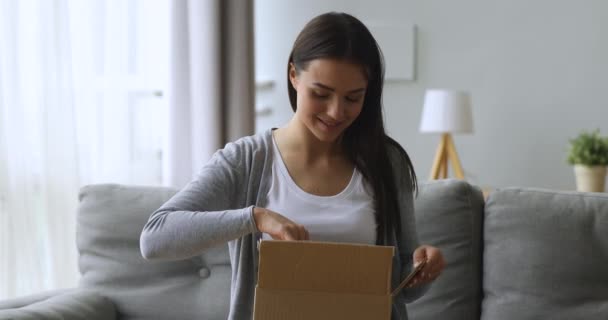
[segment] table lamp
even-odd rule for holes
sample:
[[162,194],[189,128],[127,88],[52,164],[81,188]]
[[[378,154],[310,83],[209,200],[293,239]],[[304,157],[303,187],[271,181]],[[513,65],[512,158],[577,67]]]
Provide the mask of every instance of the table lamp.
[[464,179],[464,174],[453,141],[451,133],[471,133],[473,129],[471,106],[471,99],[469,93],[461,91],[432,89],[426,91],[420,127],[420,132],[425,133],[441,133],[441,139],[433,162],[430,179],[433,180],[441,178],[445,179],[448,175],[448,160],[452,164],[456,177],[460,179]]

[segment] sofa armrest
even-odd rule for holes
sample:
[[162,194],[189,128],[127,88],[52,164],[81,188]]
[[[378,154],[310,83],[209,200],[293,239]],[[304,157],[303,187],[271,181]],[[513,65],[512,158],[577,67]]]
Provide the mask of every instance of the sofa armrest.
[[93,291],[84,289],[69,289],[49,292],[10,300],[0,301],[0,319],[22,320],[39,319],[92,320],[113,320],[117,318],[115,306],[108,298],[104,297]]
[[46,291],[34,294],[13,298],[2,300],[0,300],[0,310],[21,308],[22,307],[36,303],[51,298],[51,297],[74,291],[76,289],[61,289],[59,290],[54,290]]

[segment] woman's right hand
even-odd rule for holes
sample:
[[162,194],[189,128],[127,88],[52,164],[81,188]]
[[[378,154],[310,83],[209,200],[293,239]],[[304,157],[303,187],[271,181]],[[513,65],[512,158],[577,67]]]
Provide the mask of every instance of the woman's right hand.
[[264,208],[254,207],[253,212],[255,222],[258,230],[269,235],[276,240],[310,240],[309,234],[305,227],[292,221],[278,213],[272,211]]

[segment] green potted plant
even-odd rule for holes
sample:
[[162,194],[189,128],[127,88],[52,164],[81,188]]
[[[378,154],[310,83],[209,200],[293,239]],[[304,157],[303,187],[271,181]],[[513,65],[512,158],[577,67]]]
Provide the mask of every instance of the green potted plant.
[[605,187],[605,182],[608,163],[608,138],[600,136],[598,128],[592,132],[583,131],[575,138],[570,140],[570,148],[568,154],[568,163],[574,166],[574,170],[576,178],[577,191],[586,192],[603,192]]

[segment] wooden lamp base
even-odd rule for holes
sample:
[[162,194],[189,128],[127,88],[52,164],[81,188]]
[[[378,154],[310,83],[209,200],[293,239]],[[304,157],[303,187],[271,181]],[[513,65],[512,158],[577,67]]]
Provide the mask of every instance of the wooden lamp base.
[[448,176],[448,158],[451,162],[454,170],[455,176],[459,179],[464,179],[464,175],[452,138],[450,133],[443,133],[434,159],[430,178],[431,180],[442,179],[446,179]]

